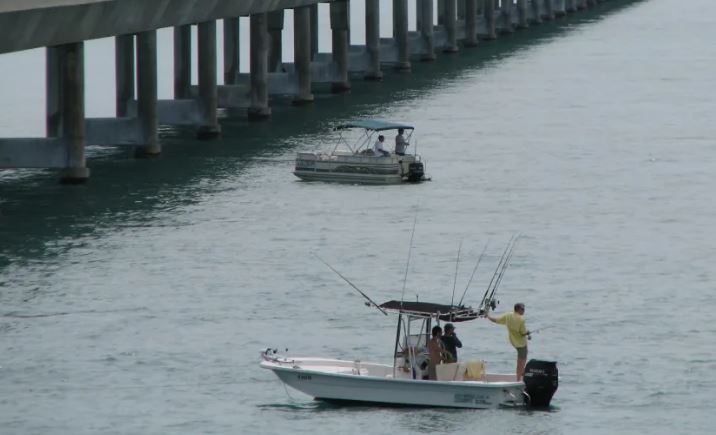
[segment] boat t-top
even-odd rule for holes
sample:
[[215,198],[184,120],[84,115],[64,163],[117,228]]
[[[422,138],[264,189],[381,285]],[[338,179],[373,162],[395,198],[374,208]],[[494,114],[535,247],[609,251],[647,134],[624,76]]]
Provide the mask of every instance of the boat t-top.
[[[379,120],[356,120],[339,125],[336,129],[340,132],[339,139],[330,152],[299,152],[296,157],[294,174],[299,178],[306,181],[324,181],[363,184],[396,184],[404,182],[418,182],[427,180],[424,164],[417,153],[416,144],[410,144],[415,127],[406,124]],[[377,141],[378,137],[388,132],[396,132],[405,131],[405,136],[385,139],[386,149],[379,151],[374,145]],[[412,146],[412,155],[399,148],[391,150],[387,143],[394,143],[394,140],[403,142]],[[363,130],[357,139],[351,140],[343,133],[352,130]]]

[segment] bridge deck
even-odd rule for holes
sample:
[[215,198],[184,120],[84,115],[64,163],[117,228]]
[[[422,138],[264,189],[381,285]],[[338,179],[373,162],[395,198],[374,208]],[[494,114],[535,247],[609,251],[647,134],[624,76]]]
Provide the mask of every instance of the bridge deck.
[[2,0],[0,4],[0,53],[57,45],[187,24],[192,24],[229,17],[245,16],[274,10],[289,9],[331,0],[170,0]]

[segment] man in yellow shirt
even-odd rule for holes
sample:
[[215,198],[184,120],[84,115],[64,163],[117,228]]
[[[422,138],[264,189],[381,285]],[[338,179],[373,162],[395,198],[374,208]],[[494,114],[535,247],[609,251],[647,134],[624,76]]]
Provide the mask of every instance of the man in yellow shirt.
[[517,351],[517,357],[516,376],[518,382],[523,378],[527,357],[527,340],[529,336],[529,332],[526,328],[524,319],[525,307],[524,303],[515,303],[513,312],[506,313],[496,318],[488,314],[487,318],[494,323],[506,325],[508,332],[510,342]]

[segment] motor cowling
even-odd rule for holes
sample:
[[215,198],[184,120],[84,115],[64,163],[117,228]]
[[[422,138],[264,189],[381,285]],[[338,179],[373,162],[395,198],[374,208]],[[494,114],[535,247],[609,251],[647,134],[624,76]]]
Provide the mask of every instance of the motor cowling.
[[524,374],[525,392],[527,396],[527,404],[531,407],[549,407],[552,398],[558,387],[558,374],[557,363],[553,361],[532,360],[527,363]]
[[421,181],[424,176],[424,166],[422,162],[415,162],[409,164],[408,175],[408,180],[412,182],[416,182]]

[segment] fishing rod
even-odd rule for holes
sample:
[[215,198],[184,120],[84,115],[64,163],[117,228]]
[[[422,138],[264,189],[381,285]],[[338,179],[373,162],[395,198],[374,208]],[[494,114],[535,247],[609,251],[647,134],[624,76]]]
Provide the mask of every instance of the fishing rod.
[[514,237],[513,235],[508,243],[499,261],[495,271],[487,287],[480,304],[480,310],[488,311],[485,306],[485,304],[488,299],[488,295],[499,272],[500,268],[503,263],[505,259]]
[[536,329],[528,331],[528,335],[535,334],[540,332],[554,327],[554,325],[550,325]]
[[409,250],[406,265],[404,276],[403,285],[401,293],[401,303],[400,307],[402,312],[405,291],[406,287],[408,273],[412,250],[413,242],[414,235],[417,221],[418,213],[417,207],[414,218],[414,222],[412,227],[410,241],[409,246]]
[[493,288],[489,299],[492,301],[495,293],[500,284],[505,273],[511,263],[511,259],[518,241],[519,241],[520,234],[519,233],[514,236],[512,245],[511,245],[509,253],[496,282]]
[[484,255],[489,244],[489,238],[488,241],[484,247],[480,255],[474,268],[473,269],[470,279],[469,279],[461,298],[457,306],[461,306],[467,291],[475,275],[481,261]]
[[324,264],[340,277],[353,288],[361,294],[369,303],[371,305],[378,309],[382,313],[387,316],[389,314],[383,309],[368,296],[349,280],[315,253],[311,254],[316,257],[320,261]]
[[462,244],[462,240],[461,239],[459,246],[456,263],[455,271],[454,282],[451,300],[450,306],[452,307],[453,305],[457,279],[459,263]]

